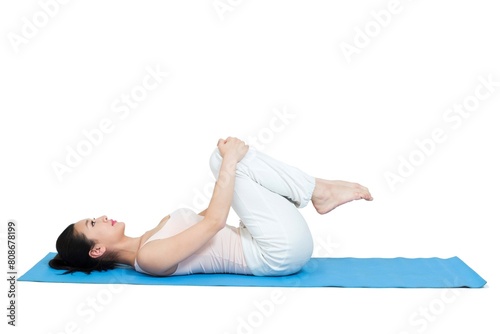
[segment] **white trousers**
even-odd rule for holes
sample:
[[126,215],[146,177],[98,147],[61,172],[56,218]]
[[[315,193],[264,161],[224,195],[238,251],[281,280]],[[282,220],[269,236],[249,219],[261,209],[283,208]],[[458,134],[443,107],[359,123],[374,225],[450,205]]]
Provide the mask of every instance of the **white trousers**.
[[[260,276],[269,276],[288,275],[298,272],[311,257],[313,250],[313,240],[306,221],[298,209],[306,206],[310,201],[315,185],[315,178],[294,167],[288,165],[250,147],[246,155],[237,165],[232,207],[240,219],[240,233],[245,260],[253,275]],[[217,179],[222,160],[219,150],[217,148],[210,157],[210,166]]]

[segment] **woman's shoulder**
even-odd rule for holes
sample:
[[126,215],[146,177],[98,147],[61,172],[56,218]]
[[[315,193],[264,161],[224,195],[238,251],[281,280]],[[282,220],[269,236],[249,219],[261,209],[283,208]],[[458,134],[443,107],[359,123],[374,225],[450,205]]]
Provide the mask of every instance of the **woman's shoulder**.
[[[144,273],[152,275],[161,275],[152,269],[155,265],[156,259],[150,254],[156,254],[157,250],[154,242],[147,242],[156,234],[167,224],[171,217],[175,212],[175,211],[170,214],[161,219],[161,220],[156,227],[148,231],[141,236],[141,239],[134,263],[135,270]],[[175,266],[164,272],[162,270],[161,276],[168,275],[172,274],[176,270],[177,266]]]
[[181,217],[185,216],[196,215],[196,213],[192,210],[188,208],[180,208],[173,211],[169,214],[161,219],[159,223],[153,228],[145,232],[142,236],[142,238],[140,246],[142,247],[149,239],[151,237],[163,228],[172,217],[176,218],[177,217]]
[[188,218],[195,219],[197,219],[193,217],[201,218],[196,212],[191,209],[187,208],[180,208],[173,211],[169,214],[160,220],[160,222],[153,228],[144,233],[141,238],[140,248],[154,235],[158,232],[172,219],[177,220],[187,220]]
[[159,223],[153,228],[147,231],[141,236],[141,240],[140,244],[139,249],[156,233],[167,223],[171,216],[171,214],[169,214],[161,219]]

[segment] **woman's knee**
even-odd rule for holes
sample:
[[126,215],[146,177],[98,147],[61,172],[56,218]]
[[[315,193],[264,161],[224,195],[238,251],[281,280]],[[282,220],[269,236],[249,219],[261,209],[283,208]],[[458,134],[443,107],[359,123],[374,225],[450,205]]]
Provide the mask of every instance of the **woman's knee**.
[[291,271],[295,270],[298,271],[309,261],[313,253],[314,243],[312,237],[310,233],[304,233],[300,239],[301,240],[297,240],[291,245],[290,250],[289,267]]
[[298,272],[311,258],[313,251],[313,243],[312,238],[307,238],[307,237],[298,242],[296,242],[289,245],[288,249],[285,249],[281,252],[276,252],[276,254],[268,254],[267,261],[267,270],[266,275],[272,276],[289,275]]

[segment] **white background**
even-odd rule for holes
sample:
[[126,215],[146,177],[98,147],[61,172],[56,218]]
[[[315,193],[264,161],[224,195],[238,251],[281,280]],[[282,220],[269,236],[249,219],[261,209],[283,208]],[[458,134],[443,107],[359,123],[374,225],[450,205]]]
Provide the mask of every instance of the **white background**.
[[[324,333],[413,333],[494,332],[499,330],[495,307],[498,303],[498,235],[492,232],[498,221],[498,162],[500,86],[496,87],[457,127],[443,119],[448,109],[473,97],[482,77],[500,82],[498,31],[500,22],[492,1],[400,1],[398,11],[381,27],[370,12],[381,13],[390,6],[390,1],[220,1],[231,9],[222,13],[209,1],[70,1],[55,8],[53,0],[2,2],[0,9],[2,35],[0,71],[1,200],[2,246],[6,239],[6,223],[10,218],[18,222],[18,271],[23,274],[49,251],[55,251],[55,239],[65,226],[80,219],[104,214],[127,223],[126,233],[134,237],[157,224],[160,219],[179,206],[202,207],[204,189],[210,185],[208,158],[220,137],[236,136],[255,143],[265,152],[319,177],[355,181],[370,187],[375,201],[350,203],[322,217],[310,206],[303,210],[316,242],[315,256],[394,257],[459,257],[489,282],[486,288],[470,290],[396,289],[292,289],[146,286],[105,286],[19,282],[18,287],[18,332],[57,333],[97,333],[145,330],[184,333],[274,333],[286,331]],[[59,180],[53,168],[54,161],[64,165],[68,152],[86,140],[83,132],[93,130],[106,118],[114,125],[79,163]],[[150,67],[170,74],[127,115],[114,112],[113,103],[140,86]],[[399,159],[411,157],[422,163],[391,189],[385,173],[398,173]],[[436,128],[442,129],[446,139],[424,157],[415,142],[428,139]],[[341,51],[342,42],[355,46],[355,38],[360,49],[348,59]],[[363,40],[358,31],[371,27],[372,37]],[[43,15],[43,3],[51,3],[52,16]],[[276,112],[289,113],[286,122],[276,120]],[[92,311],[90,300],[96,297],[99,311]],[[1,306],[7,304],[6,292],[2,292]],[[41,26],[30,31],[26,22]],[[10,327],[2,315],[2,328]],[[263,312],[257,305],[268,305]]]

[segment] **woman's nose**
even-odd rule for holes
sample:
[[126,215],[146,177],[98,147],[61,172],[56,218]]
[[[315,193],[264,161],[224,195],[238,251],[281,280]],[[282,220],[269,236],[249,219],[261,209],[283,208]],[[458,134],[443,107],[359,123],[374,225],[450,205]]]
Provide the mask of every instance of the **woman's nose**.
[[100,218],[97,218],[103,222],[107,222],[108,220],[107,216],[103,215],[105,216],[98,217]]

